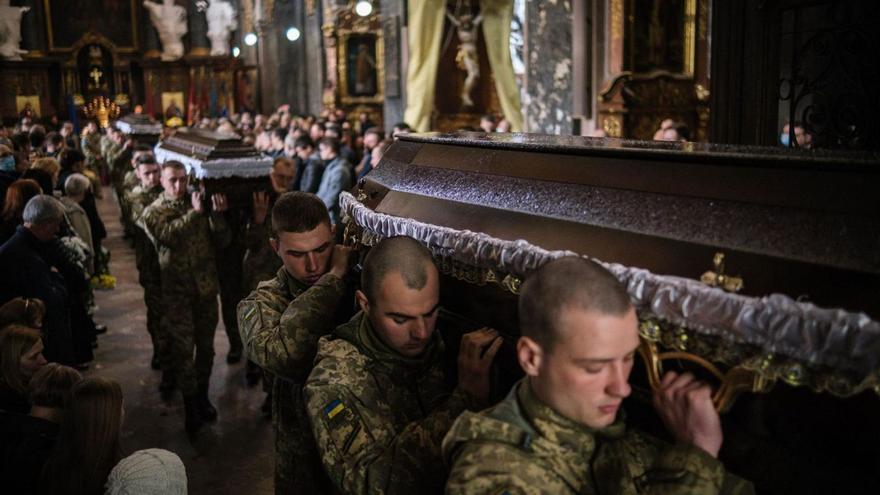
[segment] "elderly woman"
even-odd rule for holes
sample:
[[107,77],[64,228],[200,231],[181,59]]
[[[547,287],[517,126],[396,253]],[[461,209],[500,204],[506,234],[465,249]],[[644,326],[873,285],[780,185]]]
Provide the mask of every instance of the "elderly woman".
[[75,173],[68,176],[64,185],[65,196],[61,197],[60,199],[65,209],[65,213],[70,226],[77,237],[88,247],[89,255],[86,267],[90,275],[94,273],[93,257],[95,252],[89,217],[86,211],[82,208],[81,204],[86,198],[91,186],[89,179],[81,174]]

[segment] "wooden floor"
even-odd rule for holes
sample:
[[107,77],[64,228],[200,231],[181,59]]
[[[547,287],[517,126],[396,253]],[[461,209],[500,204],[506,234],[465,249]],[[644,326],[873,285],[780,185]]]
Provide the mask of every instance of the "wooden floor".
[[123,388],[125,415],[123,430],[123,446],[126,452],[147,448],[163,448],[177,453],[186,465],[190,494],[272,494],[273,452],[271,423],[259,414],[264,395],[260,386],[248,388],[244,382],[244,364],[227,365],[225,359],[229,345],[220,321],[215,337],[216,353],[209,396],[219,411],[218,422],[203,429],[194,444],[188,440],[183,430],[183,408],[179,394],[171,404],[162,402],[157,390],[161,374],[150,369],[151,345],[145,326],[145,309],[142,290],[138,283],[133,250],[122,237],[118,206],[112,192],[105,189],[104,199],[99,201],[99,210],[108,230],[108,238],[104,244],[111,253],[110,271],[117,279],[116,290],[96,292],[97,309],[95,320],[108,326],[109,331],[100,337],[93,364],[86,374],[110,378],[119,382]]

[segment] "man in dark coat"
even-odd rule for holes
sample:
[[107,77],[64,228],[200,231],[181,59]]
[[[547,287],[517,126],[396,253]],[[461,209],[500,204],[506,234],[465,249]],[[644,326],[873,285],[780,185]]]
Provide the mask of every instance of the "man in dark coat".
[[36,298],[43,301],[47,310],[43,331],[44,353],[48,360],[65,364],[74,364],[67,290],[63,276],[53,266],[61,261],[54,260],[52,242],[63,219],[64,209],[59,201],[48,195],[38,195],[28,201],[23,212],[23,225],[18,226],[14,235],[0,247],[0,272],[4,281],[0,286],[0,305],[18,296]]

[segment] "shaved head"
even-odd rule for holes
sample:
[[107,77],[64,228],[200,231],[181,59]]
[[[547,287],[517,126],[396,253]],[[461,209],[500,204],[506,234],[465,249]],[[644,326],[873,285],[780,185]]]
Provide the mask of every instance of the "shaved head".
[[376,301],[376,296],[383,281],[388,274],[395,272],[400,274],[408,288],[418,290],[424,288],[428,280],[429,270],[436,270],[430,252],[422,245],[412,238],[403,236],[389,238],[382,241],[370,250],[365,260],[361,280],[362,289],[369,301]]
[[619,316],[626,314],[632,307],[627,291],[617,278],[597,263],[580,257],[570,256],[550,261],[528,275],[522,287],[519,299],[518,310],[522,335],[531,338],[547,351],[551,349],[558,337],[559,317],[563,310],[569,308],[606,315]]

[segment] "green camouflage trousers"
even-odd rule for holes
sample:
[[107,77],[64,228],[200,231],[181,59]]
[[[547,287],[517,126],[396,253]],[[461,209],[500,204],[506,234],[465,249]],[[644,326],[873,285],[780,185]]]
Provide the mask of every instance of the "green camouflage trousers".
[[302,386],[275,377],[273,394],[281,394],[273,397],[273,422],[275,433],[275,494],[320,494],[331,493],[332,489],[329,478],[325,475],[315,441],[310,428],[302,394]]
[[171,370],[172,365],[167,333],[163,327],[162,323],[163,307],[161,283],[157,280],[142,280],[141,282],[144,292],[144,299],[147,310],[146,319],[147,330],[150,336],[154,352],[159,359],[162,371]]
[[208,386],[214,358],[214,335],[218,320],[217,295],[205,296],[199,295],[197,291],[175,290],[175,288],[163,287],[163,304],[165,312],[163,320],[164,327],[167,331],[171,367],[176,377],[177,384],[184,396],[195,395],[199,386]]

